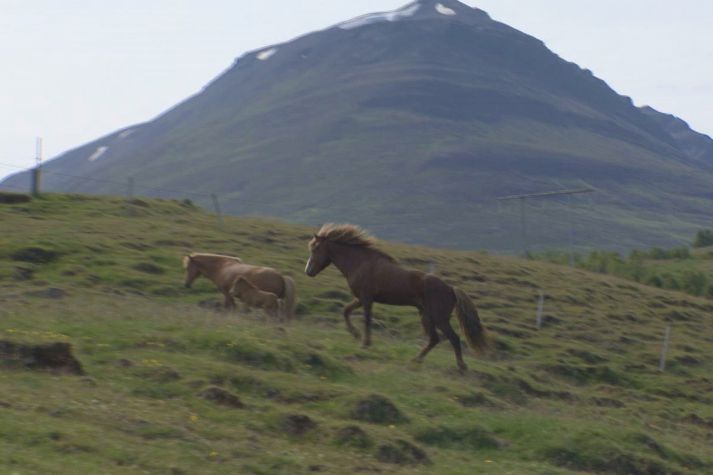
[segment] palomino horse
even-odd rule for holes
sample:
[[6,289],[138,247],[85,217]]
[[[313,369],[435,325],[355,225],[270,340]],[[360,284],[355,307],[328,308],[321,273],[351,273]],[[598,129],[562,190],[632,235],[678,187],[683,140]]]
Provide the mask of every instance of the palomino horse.
[[347,224],[337,225],[329,223],[323,226],[309,242],[310,255],[304,273],[313,278],[332,262],[341,271],[356,299],[345,307],[344,313],[347,329],[358,339],[359,333],[349,320],[351,311],[361,306],[364,312],[364,325],[363,346],[367,348],[371,344],[370,331],[373,303],[413,306],[419,310],[423,327],[429,340],[414,360],[420,362],[439,343],[438,328],[452,344],[459,369],[463,371],[468,368],[463,360],[460,340],[448,321],[455,307],[461,328],[470,347],[479,352],[490,346],[485,330],[481,324],[476,308],[470,298],[460,289],[450,286],[435,275],[401,267],[394,258],[376,248],[374,239],[359,227]]
[[280,307],[280,301],[274,293],[262,291],[244,277],[238,277],[235,281],[232,288],[231,293],[241,301],[253,307],[257,307],[262,309],[271,317],[277,317]]
[[236,306],[231,291],[235,282],[239,277],[243,277],[260,290],[273,293],[284,302],[283,308],[284,314],[288,322],[293,318],[296,301],[296,295],[295,284],[292,278],[282,275],[274,269],[267,267],[261,267],[243,263],[240,258],[221,255],[201,253],[193,253],[183,257],[183,265],[186,270],[185,285],[189,289],[196,278],[203,276],[212,281],[224,295],[224,305],[226,309],[234,310]]

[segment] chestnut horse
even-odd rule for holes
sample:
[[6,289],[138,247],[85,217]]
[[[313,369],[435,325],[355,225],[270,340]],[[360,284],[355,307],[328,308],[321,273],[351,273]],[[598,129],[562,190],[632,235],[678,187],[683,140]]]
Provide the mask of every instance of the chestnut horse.
[[479,352],[490,346],[485,330],[481,324],[476,308],[470,298],[461,290],[446,283],[437,276],[400,266],[393,257],[376,248],[374,239],[359,227],[350,224],[338,225],[330,223],[322,226],[309,242],[310,255],[304,272],[312,278],[333,262],[346,279],[355,299],[343,309],[348,331],[358,339],[359,333],[350,321],[350,312],[361,306],[364,312],[364,323],[363,348],[371,344],[370,332],[373,303],[416,307],[420,313],[422,325],[429,340],[413,361],[420,362],[440,341],[437,330],[441,331],[453,346],[458,367],[462,372],[468,368],[463,360],[460,339],[449,323],[451,313],[455,309],[462,330],[470,347]]
[[295,284],[292,278],[284,276],[274,269],[267,267],[261,267],[243,263],[240,258],[215,254],[193,253],[183,257],[183,266],[186,270],[185,281],[185,287],[190,288],[192,284],[198,277],[203,276],[212,281],[224,295],[224,307],[229,310],[234,310],[236,306],[232,293],[233,286],[238,278],[243,277],[260,290],[273,293],[284,302],[282,306],[285,318],[289,321],[293,318],[296,301],[296,295]]

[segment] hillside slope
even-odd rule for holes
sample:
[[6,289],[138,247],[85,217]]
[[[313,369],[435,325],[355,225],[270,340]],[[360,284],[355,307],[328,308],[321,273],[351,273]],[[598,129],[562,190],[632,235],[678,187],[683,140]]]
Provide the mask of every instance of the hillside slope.
[[[571,228],[579,245],[622,249],[678,243],[700,227],[710,227],[713,139],[691,131],[685,123],[649,109],[639,109],[587,70],[558,57],[539,40],[491,19],[486,13],[453,0],[418,0],[393,13],[367,16],[246,54],[198,93],[148,123],[129,126],[69,152],[46,165],[43,181],[46,190],[124,194],[129,176],[134,178],[138,194],[210,200],[209,194],[219,194],[223,208],[230,213],[273,216],[304,223],[347,220],[367,226],[386,237],[411,242],[505,251],[520,250],[518,210],[497,208],[498,196],[592,186],[599,191],[586,200],[553,201],[545,213],[535,213],[528,223],[532,249],[568,244]],[[26,187],[30,176],[26,172],[3,182],[6,187]]]
[[[0,369],[0,468],[16,473],[213,473],[217,474],[384,473],[494,474],[551,473],[705,473],[713,471],[711,454],[713,330],[711,302],[559,266],[487,255],[382,243],[382,247],[409,265],[434,271],[476,299],[484,323],[497,337],[497,351],[485,358],[467,358],[471,369],[464,376],[456,373],[451,349],[445,344],[433,351],[421,366],[409,362],[423,342],[417,316],[412,309],[376,306],[377,328],[372,349],[361,351],[343,327],[339,308],[350,298],[342,277],[332,268],[312,280],[302,274],[311,229],[267,220],[227,218],[223,224],[187,203],[140,199],[128,207],[124,200],[76,195],[49,195],[31,202],[0,206],[0,341],[13,343],[70,342],[86,373],[82,376],[61,376],[9,366],[4,359]],[[181,255],[196,250],[226,253],[283,270],[298,281],[300,318],[286,328],[257,315],[225,315],[208,309],[218,299],[215,290],[204,280],[192,290],[182,288]],[[666,372],[657,371],[661,338],[667,324],[673,327]],[[535,305],[539,289],[546,293],[543,328],[535,329]]]

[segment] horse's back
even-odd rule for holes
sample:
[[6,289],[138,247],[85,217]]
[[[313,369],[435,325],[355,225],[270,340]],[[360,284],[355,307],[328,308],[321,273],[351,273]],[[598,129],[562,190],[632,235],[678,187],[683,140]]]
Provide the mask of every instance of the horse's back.
[[259,289],[263,291],[272,293],[281,298],[285,295],[285,283],[281,274],[273,268],[268,267],[264,267],[242,264],[241,272],[247,279]]

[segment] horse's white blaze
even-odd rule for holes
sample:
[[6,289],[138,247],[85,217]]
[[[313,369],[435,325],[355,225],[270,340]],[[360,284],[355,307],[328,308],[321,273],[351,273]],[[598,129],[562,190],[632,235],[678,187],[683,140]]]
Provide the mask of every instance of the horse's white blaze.
[[309,275],[311,268],[312,262],[310,257],[307,262],[305,269],[305,274]]

